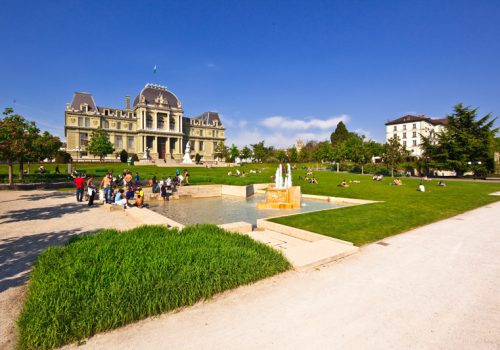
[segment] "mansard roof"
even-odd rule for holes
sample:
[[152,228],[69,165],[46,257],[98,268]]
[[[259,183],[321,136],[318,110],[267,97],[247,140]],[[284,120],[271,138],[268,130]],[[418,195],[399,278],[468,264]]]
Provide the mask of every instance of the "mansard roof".
[[133,108],[137,105],[142,102],[146,103],[148,105],[157,105],[156,100],[160,97],[163,101],[164,105],[168,103],[168,106],[177,108],[181,106],[180,101],[173,93],[169,91],[163,86],[152,84],[147,84],[135,98],[133,104]]
[[93,99],[92,94],[83,92],[75,92],[71,105],[71,109],[76,110],[81,110],[81,105],[84,104],[88,105],[88,111],[91,112],[97,112],[98,110]]
[[431,124],[436,125],[447,125],[449,119],[445,118],[435,118],[435,119],[422,115],[416,116],[410,115],[406,115],[404,116],[399,118],[388,122],[384,124],[387,125],[395,125],[400,124],[417,122],[421,121],[425,121]]
[[207,111],[209,112],[205,112],[200,115],[196,117],[190,119],[199,120],[206,124],[213,124],[215,120],[216,121],[217,121],[219,125],[222,125],[222,123],[219,116],[217,112],[213,112]]

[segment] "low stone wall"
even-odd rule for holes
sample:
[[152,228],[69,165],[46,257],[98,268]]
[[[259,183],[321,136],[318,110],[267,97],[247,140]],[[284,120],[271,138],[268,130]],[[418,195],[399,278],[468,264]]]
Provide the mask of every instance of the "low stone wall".
[[72,187],[74,186],[73,182],[57,182],[55,183],[19,183],[12,185],[14,186],[9,186],[9,184],[0,184],[0,190],[24,190],[47,189],[55,189],[68,187]]
[[176,188],[176,192],[172,194],[173,199],[188,198],[199,198],[218,197],[222,195],[221,189],[221,185],[192,185],[188,186],[180,186]]

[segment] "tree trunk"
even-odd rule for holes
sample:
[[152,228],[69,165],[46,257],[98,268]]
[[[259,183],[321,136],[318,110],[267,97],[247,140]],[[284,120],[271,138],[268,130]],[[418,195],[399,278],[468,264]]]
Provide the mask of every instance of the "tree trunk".
[[9,162],[8,165],[9,174],[8,176],[9,186],[13,186],[13,166],[12,162]]
[[27,174],[30,175],[30,161],[28,161],[28,163]]
[[18,177],[20,181],[21,180],[23,179],[23,165],[24,165],[23,161],[20,161],[19,164],[19,173]]
[[361,174],[364,175],[364,166],[362,163],[361,168]]
[[337,169],[337,173],[339,173],[339,163],[338,162],[336,163]]
[[391,167],[391,177],[394,177],[394,167]]

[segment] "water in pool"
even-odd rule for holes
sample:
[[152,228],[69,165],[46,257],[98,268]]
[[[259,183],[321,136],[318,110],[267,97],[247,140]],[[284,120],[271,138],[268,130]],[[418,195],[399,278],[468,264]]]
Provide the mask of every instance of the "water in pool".
[[256,202],[264,200],[264,196],[260,195],[255,195],[245,199],[237,197],[227,196],[207,198],[173,200],[162,202],[153,202],[149,203],[149,209],[154,211],[182,224],[210,223],[215,224],[220,224],[241,221],[247,222],[256,225],[257,219],[278,216],[296,214],[327,209],[332,209],[347,206],[339,204],[333,204],[325,201],[302,199],[302,207],[299,209],[270,209],[256,210]]

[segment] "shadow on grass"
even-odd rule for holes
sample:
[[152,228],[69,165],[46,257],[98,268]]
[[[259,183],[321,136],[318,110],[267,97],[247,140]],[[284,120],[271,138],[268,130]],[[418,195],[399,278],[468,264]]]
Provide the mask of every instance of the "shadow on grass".
[[91,209],[83,202],[81,203],[72,203],[53,206],[49,207],[31,208],[15,210],[9,211],[0,215],[0,220],[6,220],[1,223],[9,223],[26,221],[39,220],[47,220],[55,218],[59,218],[66,214],[72,214],[78,212],[83,212]]
[[28,281],[32,266],[38,257],[44,250],[50,246],[62,245],[66,243],[68,239],[76,235],[87,234],[91,234],[98,231],[80,232],[78,228],[73,230],[64,230],[56,232],[38,234],[34,235],[9,238],[0,240],[0,293],[10,288],[20,286],[24,284]]

